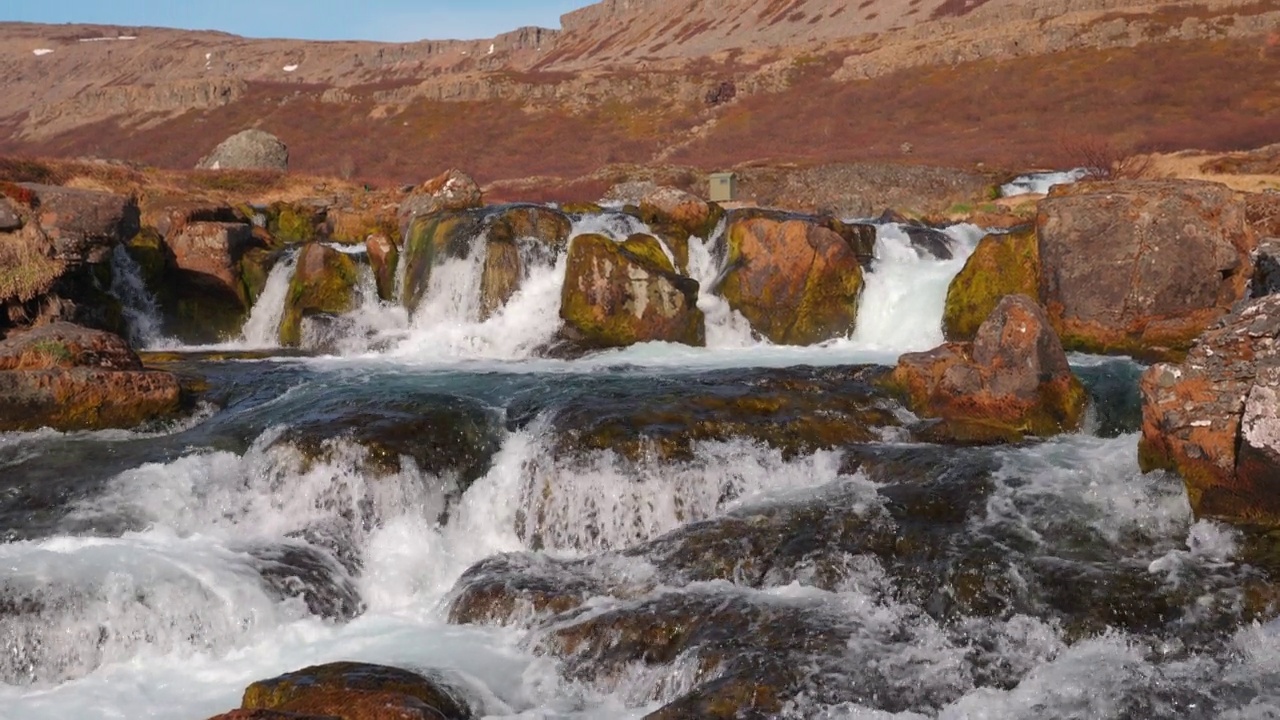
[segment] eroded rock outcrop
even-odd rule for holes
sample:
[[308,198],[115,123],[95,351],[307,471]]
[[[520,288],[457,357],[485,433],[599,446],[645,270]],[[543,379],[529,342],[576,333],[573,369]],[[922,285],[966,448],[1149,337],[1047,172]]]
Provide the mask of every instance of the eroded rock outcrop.
[[167,372],[146,370],[125,340],[113,334],[61,322],[55,322],[29,330],[13,332],[0,343],[0,431],[29,430],[48,427],[63,431],[134,427],[149,421],[171,416],[180,409],[181,391],[177,377]]
[[1280,526],[1280,429],[1276,418],[1277,395],[1280,391],[1280,295],[1273,294],[1248,302],[1201,336],[1182,364],[1159,364],[1150,368],[1142,377],[1143,421],[1139,455],[1143,471],[1166,469],[1182,475],[1192,507],[1198,515],[1239,522]]
[[1024,436],[1047,436],[1077,429],[1082,421],[1087,401],[1086,391],[1070,369],[1065,353],[1043,310],[1032,299],[1020,294],[1004,297],[980,328],[973,343],[949,343],[930,351],[903,355],[887,383],[903,396],[909,408],[921,415],[944,420],[940,431],[944,436],[976,442],[1017,439]]
[[[196,221],[183,224],[180,230],[164,238],[154,250],[137,239],[129,244],[135,259],[155,251],[167,257],[168,266],[160,279],[160,286],[152,288],[165,307],[170,331],[186,341],[215,342],[232,336],[239,331],[252,306],[252,297],[257,293],[245,282],[244,261],[249,251],[257,246],[251,226],[246,223]],[[265,275],[261,277],[253,285],[265,283]]]
[[562,292],[560,315],[565,322],[564,334],[571,343],[584,349],[623,347],[642,342],[663,341],[698,346],[705,345],[705,318],[697,306],[698,282],[677,274],[658,240],[652,236],[637,235],[620,244],[602,235],[587,234],[576,237],[570,245],[565,281]]
[[717,291],[748,320],[755,331],[776,344],[809,345],[848,335],[855,327],[859,297],[864,283],[859,254],[842,235],[812,218],[754,211],[731,214],[725,237],[725,266]]
[[1057,185],[1040,205],[1037,230],[1041,265],[1040,296],[1065,348],[1089,352],[1131,354],[1141,357],[1175,358],[1189,349],[1192,341],[1243,296],[1252,273],[1251,256],[1257,238],[1246,222],[1245,202],[1240,195],[1219,184],[1193,181],[1161,180]]

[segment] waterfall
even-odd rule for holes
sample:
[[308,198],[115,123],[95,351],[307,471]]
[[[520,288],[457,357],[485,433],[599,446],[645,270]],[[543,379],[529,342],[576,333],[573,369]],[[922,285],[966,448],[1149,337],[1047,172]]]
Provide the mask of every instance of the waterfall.
[[243,349],[258,349],[279,347],[279,328],[283,317],[288,288],[297,264],[297,251],[291,251],[286,255],[280,258],[271,269],[266,283],[243,327],[241,340],[237,345]]
[[178,344],[172,339],[164,336],[162,331],[163,325],[157,301],[145,284],[140,266],[123,245],[116,245],[111,256],[112,282],[108,292],[120,301],[131,345],[140,349],[155,349],[172,347]]

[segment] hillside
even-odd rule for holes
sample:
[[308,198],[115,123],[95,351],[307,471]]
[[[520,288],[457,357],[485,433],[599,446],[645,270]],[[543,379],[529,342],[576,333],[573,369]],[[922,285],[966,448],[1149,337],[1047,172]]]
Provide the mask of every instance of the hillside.
[[707,168],[763,161],[826,162],[894,159],[918,163],[1019,167],[1063,163],[1073,137],[1097,136],[1134,148],[1231,150],[1280,141],[1279,0],[1155,3],[1127,0],[864,0],[857,5],[833,0],[606,0],[563,16],[561,30],[524,28],[484,41],[426,41],[402,44],[249,39],[218,33],[148,28],[0,23],[0,87],[9,101],[0,112],[0,153],[120,158],[165,167],[189,167],[223,137],[246,127],[259,126],[285,139],[297,170],[387,181],[415,181],[447,164],[467,167],[484,181],[540,175],[574,177],[611,163],[679,162]]

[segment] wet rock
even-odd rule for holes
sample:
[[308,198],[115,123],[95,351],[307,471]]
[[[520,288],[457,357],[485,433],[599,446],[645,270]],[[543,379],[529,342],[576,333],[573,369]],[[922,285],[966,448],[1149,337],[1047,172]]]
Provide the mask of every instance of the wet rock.
[[302,342],[302,320],[310,315],[321,314],[339,315],[353,309],[356,302],[355,295],[359,280],[356,262],[348,255],[320,243],[312,243],[305,246],[299,257],[295,274],[291,281],[279,332],[281,346],[296,347]]
[[247,710],[239,709],[210,718],[210,720],[344,720],[338,716],[328,715],[306,715],[297,713],[263,709]]
[[726,253],[722,275],[716,290],[749,321],[754,330],[776,344],[809,345],[848,335],[854,328],[863,279],[859,257],[842,236],[815,221],[784,216],[766,217],[742,216],[732,213],[726,231]]
[[1276,462],[1274,405],[1269,405],[1280,387],[1280,301],[1280,295],[1269,295],[1244,304],[1200,337],[1182,364],[1154,364],[1142,377],[1143,419],[1140,458],[1144,470],[1167,469],[1182,475],[1193,510],[1199,515],[1235,522],[1280,526],[1280,466]]
[[1007,295],[981,326],[972,344],[950,343],[928,352],[903,355],[887,383],[905,397],[908,407],[921,415],[945,420],[944,435],[963,441],[1008,441],[1025,435],[1048,436],[1079,428],[1088,398],[1080,382],[1072,373],[1063,350],[1042,309],[1026,295]]
[[698,282],[675,273],[657,240],[649,236],[632,237],[624,243],[617,243],[602,235],[589,234],[576,237],[570,246],[560,314],[565,323],[565,332],[574,345],[586,349],[622,347],[642,342],[663,341],[698,346],[705,345],[705,318],[697,306]]
[[396,280],[399,258],[399,250],[389,238],[382,234],[369,235],[365,242],[370,264],[374,273],[379,298],[385,302],[395,301]]
[[482,193],[475,181],[462,171],[455,169],[450,169],[427,181],[412,191],[400,204],[398,214],[402,236],[408,238],[408,226],[417,218],[445,211],[455,211],[480,207],[482,200]]
[[901,226],[901,230],[906,234],[913,248],[920,257],[929,257],[939,260],[951,260],[954,256],[951,237],[941,230],[917,223],[912,223]]
[[682,273],[687,272],[689,259],[689,238],[694,236],[707,240],[725,214],[719,205],[707,202],[690,193],[671,187],[659,187],[646,194],[639,202],[640,217],[671,250],[674,257],[675,269]]
[[1250,288],[1250,295],[1253,299],[1280,292],[1280,238],[1267,238],[1260,241],[1255,258],[1255,267],[1254,274]]
[[429,286],[431,274],[436,265],[449,258],[467,258],[484,227],[481,213],[464,211],[443,211],[416,217],[411,221],[404,234],[403,261],[406,265],[402,301],[410,312],[416,311]]
[[569,455],[591,450],[610,450],[628,458],[637,459],[651,456],[663,460],[690,459],[696,442],[746,438],[780,450],[788,458],[878,438],[881,429],[901,426],[902,422],[895,414],[895,406],[873,384],[883,371],[877,368],[839,367],[831,368],[800,368],[758,371],[720,371],[708,376],[694,375],[640,391],[602,393],[598,402],[586,401],[562,409],[554,416],[558,453]]
[[[171,269],[163,280],[169,286],[159,288],[157,295],[168,317],[168,328],[185,341],[214,342],[238,334],[251,307],[248,290],[243,280],[241,260],[256,243],[249,224],[198,221],[186,223],[178,233],[164,240],[170,255]],[[134,253],[143,248],[133,243]]]
[[1246,286],[1253,273],[1251,255],[1257,239],[1246,223],[1245,203],[1238,194],[1216,183],[1172,180],[1057,185],[1041,203],[1037,227],[1041,268],[1040,296],[1066,349],[1087,352],[1129,354],[1145,358],[1170,359],[1185,353],[1194,339],[1246,294]]
[[212,152],[197,163],[196,169],[211,170],[266,170],[284,172],[288,170],[289,155],[287,146],[278,138],[270,133],[256,129],[248,129],[231,136],[218,145]]
[[475,714],[461,691],[441,675],[419,673],[394,667],[348,662],[341,662],[311,667],[252,684],[245,691],[241,707],[246,710],[265,709],[316,715],[333,715],[349,720],[470,720]]
[[54,323],[29,330],[12,333],[0,343],[0,430],[30,430],[47,427],[65,431],[110,428],[133,428],[145,422],[174,415],[181,407],[181,392],[177,376],[167,372],[146,370],[121,337],[64,323]]
[[468,569],[459,579],[452,592],[449,607],[449,622],[456,624],[500,625],[527,624],[577,608],[590,598],[603,593],[603,584],[580,562],[553,560],[541,554],[527,553],[512,553],[491,557]]
[[980,326],[1005,296],[1017,294],[1038,298],[1039,268],[1038,246],[1033,225],[1007,234],[992,234],[983,238],[949,287],[943,317],[944,335],[948,341],[965,341],[974,339]]
[[247,552],[258,560],[257,568],[266,587],[279,599],[297,598],[302,600],[310,613],[319,617],[344,622],[351,620],[363,612],[364,605],[358,588],[345,567],[335,558],[322,550],[304,544],[294,544],[251,548]]

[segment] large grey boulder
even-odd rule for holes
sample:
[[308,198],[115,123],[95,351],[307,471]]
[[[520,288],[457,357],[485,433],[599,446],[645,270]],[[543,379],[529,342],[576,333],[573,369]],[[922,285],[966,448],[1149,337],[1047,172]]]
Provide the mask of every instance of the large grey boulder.
[[197,169],[218,170],[239,169],[287,171],[289,158],[287,146],[277,137],[267,132],[255,129],[249,129],[236,134],[226,139],[196,165]]

